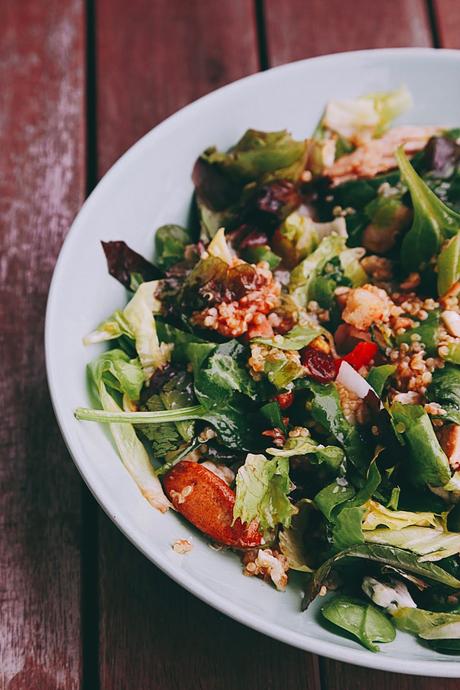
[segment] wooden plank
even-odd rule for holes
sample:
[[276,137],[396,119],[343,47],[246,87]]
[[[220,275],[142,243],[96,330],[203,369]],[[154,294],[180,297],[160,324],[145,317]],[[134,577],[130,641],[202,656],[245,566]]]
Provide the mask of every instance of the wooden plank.
[[[134,549],[104,515],[100,518],[100,664],[101,686],[106,690],[154,687],[165,690],[185,687],[189,690],[207,688],[232,690],[242,684],[255,690],[274,686],[271,678],[280,678],[292,689],[312,690],[319,687],[317,659],[268,639],[224,617],[197,600],[163,575]],[[99,0],[97,15],[98,117],[98,154],[100,175],[134,141],[167,115],[200,95],[258,69],[255,18],[252,3],[247,0],[202,0],[198,3],[187,3],[180,0],[163,0],[153,3],[148,0]]]
[[202,0],[198,3],[179,0],[131,0],[128,4],[122,0],[101,0],[97,6],[97,71],[99,88],[97,104],[99,175],[103,174],[126,149],[156,124],[178,109],[208,92],[258,70],[255,25],[252,3],[248,0]]
[[460,49],[460,3],[456,0],[434,0],[433,7],[436,24],[439,47],[444,48],[449,48]]
[[340,0],[265,0],[265,9],[267,48],[270,67],[295,60],[323,54],[359,49],[402,46],[432,46],[432,41],[428,15],[425,0],[387,0],[383,2],[369,2],[369,0],[355,0],[348,2]]
[[46,2],[5,0],[0,5],[0,93],[2,174],[0,178],[0,260],[2,287],[0,305],[2,372],[0,379],[0,398],[2,402],[0,485],[0,586],[1,597],[0,636],[0,689],[78,689],[81,677],[80,629],[80,502],[81,482],[66,450],[55,421],[46,386],[43,346],[43,321],[50,276],[65,233],[84,197],[85,179],[84,144],[84,2],[80,0],[50,0]]
[[[390,0],[380,3],[371,3],[366,0],[354,0],[353,4],[338,0],[290,0],[280,3],[275,0],[265,0],[267,54],[269,66],[317,55],[348,50],[397,46],[432,46],[432,36],[426,4],[423,0]],[[321,659],[321,686],[329,690],[368,690],[370,674],[368,670],[328,660]],[[434,686],[434,679],[422,678],[372,671],[372,687],[377,690],[428,690]],[[449,40],[455,41],[455,34],[447,28],[449,14],[460,15],[460,11],[454,12],[455,0],[436,0],[440,24]],[[443,689],[452,690],[460,688],[460,681],[443,681]]]
[[234,690],[239,687],[255,690],[284,687],[294,690],[320,690],[317,658],[270,639],[235,622],[199,601],[160,572],[126,541],[104,514],[101,520],[101,687],[105,690],[130,690],[134,688],[157,688],[163,690]]

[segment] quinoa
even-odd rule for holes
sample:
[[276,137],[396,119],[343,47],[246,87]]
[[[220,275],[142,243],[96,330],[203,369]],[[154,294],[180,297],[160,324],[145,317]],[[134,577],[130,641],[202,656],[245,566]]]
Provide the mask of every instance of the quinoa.
[[255,576],[265,580],[272,580],[278,590],[284,591],[288,582],[288,574],[289,567],[287,559],[281,552],[275,549],[266,549],[250,550],[245,552],[242,558],[243,568],[243,574],[247,576]]
[[214,330],[228,338],[238,337],[248,332],[249,337],[263,336],[268,337],[273,335],[273,329],[267,317],[280,303],[281,285],[275,278],[265,262],[261,262],[255,266],[256,275],[254,288],[249,290],[239,299],[224,300],[199,312],[194,312],[190,320],[194,325]]

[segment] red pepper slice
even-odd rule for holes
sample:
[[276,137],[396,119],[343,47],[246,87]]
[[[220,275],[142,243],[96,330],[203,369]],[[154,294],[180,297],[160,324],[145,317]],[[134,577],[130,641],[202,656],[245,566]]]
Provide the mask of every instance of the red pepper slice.
[[375,343],[362,341],[355,346],[353,350],[342,358],[341,361],[345,361],[358,371],[362,366],[367,366],[374,358],[378,351],[378,347]]

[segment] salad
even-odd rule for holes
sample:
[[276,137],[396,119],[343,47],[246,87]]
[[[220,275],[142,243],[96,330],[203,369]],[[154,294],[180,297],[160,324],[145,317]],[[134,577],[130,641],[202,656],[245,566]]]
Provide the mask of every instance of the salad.
[[[95,407],[76,409],[76,419],[107,423],[124,464],[150,505],[163,512],[173,508],[214,544],[234,550],[241,558],[244,575],[263,578],[282,591],[295,570],[304,578],[303,609],[320,596],[323,616],[336,632],[347,631],[373,652],[394,639],[396,628],[413,633],[422,643],[444,653],[460,653],[460,130],[437,126],[391,126],[393,119],[411,106],[411,96],[403,86],[395,91],[329,102],[311,138],[297,141],[287,131],[265,132],[249,129],[227,153],[210,146],[193,165],[194,203],[189,226],[164,225],[155,232],[155,253],[152,263],[121,241],[102,242],[110,274],[128,289],[129,301],[83,339],[87,345],[111,340],[112,347],[89,363],[89,379]],[[173,547],[184,554],[192,546],[186,539]]]

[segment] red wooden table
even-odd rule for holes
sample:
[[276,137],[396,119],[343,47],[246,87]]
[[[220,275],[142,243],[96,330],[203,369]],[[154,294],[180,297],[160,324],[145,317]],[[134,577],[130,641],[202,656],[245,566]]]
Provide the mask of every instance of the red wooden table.
[[[71,222],[87,194],[112,163],[145,132],[175,110],[211,90],[247,74],[289,61],[341,50],[402,45],[460,47],[460,0],[161,0],[0,0],[0,194],[1,358],[0,397],[2,401],[0,493],[0,690],[214,690],[259,689],[320,690],[427,690],[434,687],[434,680],[374,672],[319,658],[275,642],[220,615],[170,581],[134,549],[96,505],[79,478],[66,451],[55,422],[46,387],[43,351],[43,320],[49,282],[58,251]],[[435,687],[460,690],[460,680],[440,680]]]

